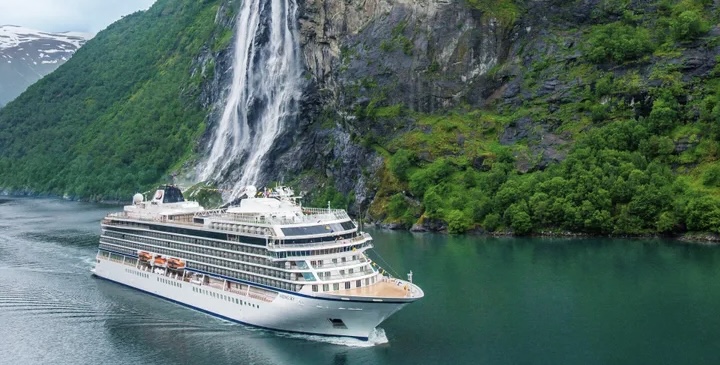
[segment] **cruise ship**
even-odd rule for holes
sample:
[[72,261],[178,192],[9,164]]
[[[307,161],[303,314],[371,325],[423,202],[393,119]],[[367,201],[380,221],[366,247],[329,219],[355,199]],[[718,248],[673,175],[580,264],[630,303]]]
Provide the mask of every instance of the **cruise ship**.
[[361,231],[344,210],[302,207],[292,190],[284,186],[259,192],[253,187],[246,187],[239,204],[222,209],[206,210],[196,202],[185,200],[180,189],[173,185],[163,185],[147,201],[142,194],[136,194],[131,205],[125,206],[122,212],[111,213],[102,220],[100,242],[93,273],[97,276],[227,320],[274,330],[319,335],[350,337],[367,340],[379,324],[406,305],[423,297],[424,293],[412,280],[412,271],[408,275],[408,280],[392,277],[365,253],[373,247],[371,235]]

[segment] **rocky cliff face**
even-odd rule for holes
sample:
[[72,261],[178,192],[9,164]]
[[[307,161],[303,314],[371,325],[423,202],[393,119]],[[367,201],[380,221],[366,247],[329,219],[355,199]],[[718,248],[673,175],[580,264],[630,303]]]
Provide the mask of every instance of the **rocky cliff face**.
[[368,123],[360,118],[358,111],[374,107],[401,105],[413,110],[430,113],[470,101],[478,105],[489,96],[484,75],[507,57],[511,36],[507,27],[460,2],[432,1],[386,1],[382,0],[350,1],[307,0],[301,4],[300,31],[302,48],[309,76],[313,82],[307,91],[300,125],[278,145],[272,171],[282,171],[292,180],[293,175],[311,172],[300,179],[300,185],[306,188],[317,188],[323,179],[335,182],[334,188],[345,194],[355,194],[355,204],[350,208],[356,213],[365,208],[374,195],[378,183],[375,174],[382,165],[382,158],[371,148],[360,143],[360,139],[371,136],[390,137],[410,123],[401,118],[380,123]]
[[[708,37],[682,42],[683,51],[664,51],[629,60],[588,61],[587,46],[588,32],[610,23],[666,30],[668,26],[651,21],[657,11],[669,18],[677,2],[660,5],[656,1],[628,0],[586,0],[569,2],[558,0],[500,0],[483,2],[471,0],[299,0],[299,31],[308,82],[299,119],[276,142],[262,180],[292,182],[311,192],[333,189],[350,198],[352,213],[363,213],[382,187],[383,166],[396,147],[394,140],[410,131],[426,128],[418,125],[420,116],[479,110],[499,116],[503,123],[485,125],[489,141],[511,148],[517,173],[528,173],[564,160],[575,138],[593,123],[620,117],[644,118],[650,114],[654,98],[649,90],[665,84],[658,76],[658,69],[678,67],[683,82],[710,77],[720,50],[711,39],[718,36],[716,27],[709,30]],[[209,106],[222,98],[219,86],[225,84],[230,53],[222,50],[213,62],[217,68],[211,88],[205,93]],[[614,80],[621,91],[601,95],[600,77]],[[676,140],[678,154],[692,147],[692,135]],[[483,171],[489,167],[480,156],[470,161],[473,168]],[[668,35],[652,35],[656,50],[667,39]],[[457,145],[462,149],[467,136],[458,134]],[[440,156],[417,156],[425,164]],[[231,18],[221,14],[218,21],[232,22]],[[415,205],[420,197],[407,196]]]

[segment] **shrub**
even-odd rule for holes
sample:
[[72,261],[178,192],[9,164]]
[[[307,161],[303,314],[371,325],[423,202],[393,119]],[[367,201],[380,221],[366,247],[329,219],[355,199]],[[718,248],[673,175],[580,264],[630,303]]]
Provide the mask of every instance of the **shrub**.
[[591,31],[584,46],[584,52],[587,58],[592,62],[598,63],[607,62],[623,62],[637,59],[646,54],[653,51],[654,47],[647,29],[625,25],[619,22],[595,26]]
[[490,213],[485,216],[485,218],[483,222],[483,226],[486,230],[491,232],[496,230],[499,227],[500,223],[500,215],[496,213]]
[[413,165],[415,157],[411,152],[405,149],[400,149],[389,159],[389,166],[390,170],[398,179],[403,180],[407,180],[407,172]]
[[686,10],[670,21],[670,27],[673,38],[678,41],[690,41],[709,31],[710,26],[696,10]]
[[463,211],[455,209],[450,212],[447,217],[448,228],[448,232],[452,234],[463,233],[469,229],[472,225],[472,221]]
[[711,187],[720,187],[720,166],[715,165],[711,167],[703,173],[702,178],[702,182],[704,186]]

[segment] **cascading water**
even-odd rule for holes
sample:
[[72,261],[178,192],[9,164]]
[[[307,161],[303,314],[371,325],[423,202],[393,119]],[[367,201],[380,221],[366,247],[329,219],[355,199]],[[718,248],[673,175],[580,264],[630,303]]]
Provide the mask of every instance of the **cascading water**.
[[238,18],[233,67],[233,78],[222,115],[209,146],[209,155],[200,174],[201,180],[221,180],[238,161],[242,162],[242,171],[232,189],[231,199],[237,197],[241,187],[257,183],[262,166],[276,139],[296,115],[302,90],[302,74],[297,33],[297,5],[295,0],[244,0]]

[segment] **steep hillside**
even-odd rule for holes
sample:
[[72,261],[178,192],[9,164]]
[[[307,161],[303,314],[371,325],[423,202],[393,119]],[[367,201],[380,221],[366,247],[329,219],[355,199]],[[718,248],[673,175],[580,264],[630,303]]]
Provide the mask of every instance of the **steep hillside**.
[[[718,176],[718,67],[718,9],[712,1],[640,1],[618,0],[567,1],[512,1],[508,0],[455,2],[374,0],[353,4],[308,0],[303,24],[306,58],[318,84],[318,120],[326,129],[327,143],[293,149],[295,156],[309,150],[323,159],[300,158],[308,163],[300,183],[317,184],[328,178],[335,182],[317,199],[356,204],[362,212],[368,203],[370,217],[395,226],[460,232],[474,228],[524,233],[544,231],[631,234],[693,230],[720,230],[720,209]],[[347,141],[366,148],[348,147]],[[359,166],[349,161],[365,161]]]
[[200,85],[213,66],[196,62],[213,47],[220,48],[225,27],[216,23],[221,1],[166,1],[160,0],[150,10],[129,15],[102,31],[77,52],[74,57],[55,72],[37,83],[0,111],[0,185],[14,191],[42,192],[77,197],[112,198],[132,193],[155,183],[175,165],[187,158],[205,127],[206,113],[202,104]]
[[51,72],[66,61],[86,42],[91,35],[71,33],[49,33],[16,26],[4,25],[0,27],[0,107],[18,96],[30,85]]

